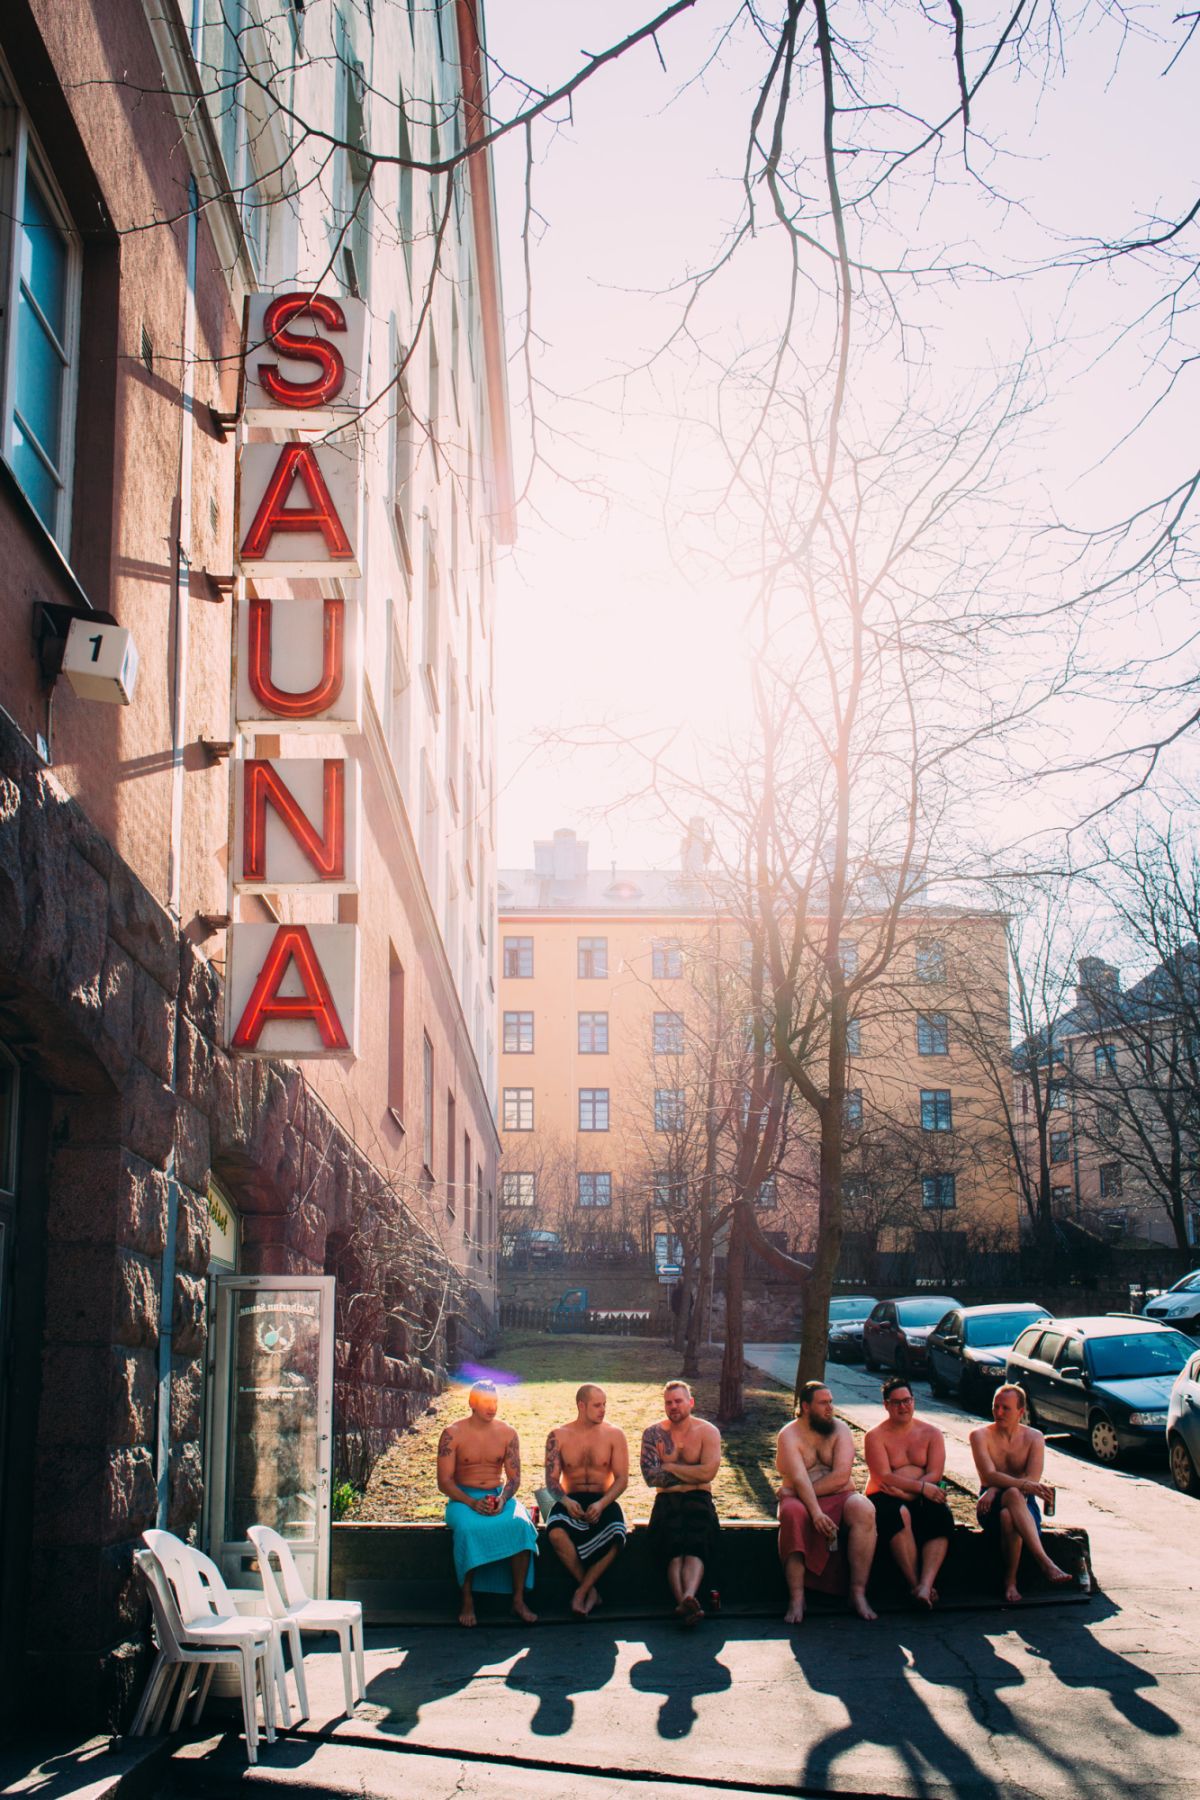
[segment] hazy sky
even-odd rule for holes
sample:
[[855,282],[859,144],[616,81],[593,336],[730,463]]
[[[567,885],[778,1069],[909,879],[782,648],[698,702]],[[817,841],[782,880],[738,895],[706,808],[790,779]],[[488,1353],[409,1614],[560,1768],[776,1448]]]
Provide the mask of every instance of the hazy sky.
[[[738,207],[747,120],[764,64],[762,44],[744,30],[696,80],[731,12],[729,0],[702,0],[661,34],[665,72],[650,45],[603,71],[575,99],[572,119],[535,129],[532,350],[543,458],[520,514],[520,543],[501,571],[498,637],[501,864],[528,862],[533,838],[571,824],[590,837],[595,862],[662,863],[674,856],[674,833],[621,800],[642,782],[636,757],[536,744],[537,735],[608,726],[630,735],[675,733],[675,755],[696,765],[744,703],[743,592],[713,562],[713,463],[698,427],[717,407],[717,374],[733,354],[771,337],[786,276],[779,247],[766,240],[741,252],[698,314],[699,347],[646,365],[679,318],[678,282],[716,252]],[[1051,508],[1089,526],[1139,502],[1181,474],[1194,430],[1180,391],[1126,447],[1097,462],[1133,426],[1170,373],[1149,327],[1117,336],[1161,288],[1160,276],[1129,260],[1113,271],[1031,276],[1026,272],[1079,234],[1119,235],[1191,205],[1196,156],[1193,58],[1162,74],[1179,37],[1170,7],[1150,7],[1138,16],[1157,31],[1120,40],[1097,6],[1045,81],[1002,79],[984,92],[975,123],[1006,151],[995,163],[976,144],[972,163],[1021,206],[993,200],[948,156],[938,188],[914,187],[872,234],[874,253],[937,248],[967,273],[908,297],[932,387],[951,395],[1033,347],[1034,384],[1044,395],[1012,471],[1013,505],[1040,519]],[[630,0],[598,8],[573,0],[499,0],[488,9],[489,51],[502,67],[549,86],[648,15]],[[518,484],[529,467],[530,437],[521,341],[524,324],[524,143],[513,137],[496,153]],[[1048,724],[1047,760],[1107,736],[1113,719],[1099,698]],[[900,31],[879,48],[905,94],[921,47]],[[1177,624],[1168,601],[1142,615],[1140,648]],[[1015,277],[999,284],[972,278],[968,266],[985,261]],[[950,56],[929,71],[954,105]]]

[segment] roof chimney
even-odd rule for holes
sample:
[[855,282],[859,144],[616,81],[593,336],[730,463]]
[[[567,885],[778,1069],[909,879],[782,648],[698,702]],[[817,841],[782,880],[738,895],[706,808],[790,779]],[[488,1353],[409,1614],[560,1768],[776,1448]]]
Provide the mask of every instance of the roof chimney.
[[1089,1006],[1097,1009],[1106,1001],[1110,1001],[1120,993],[1120,977],[1118,968],[1097,957],[1083,957],[1078,960],[1077,969],[1076,1000],[1080,1007]]
[[689,819],[687,829],[680,846],[680,870],[685,876],[698,877],[702,875],[707,865],[711,849],[707,824],[702,816],[694,816]]

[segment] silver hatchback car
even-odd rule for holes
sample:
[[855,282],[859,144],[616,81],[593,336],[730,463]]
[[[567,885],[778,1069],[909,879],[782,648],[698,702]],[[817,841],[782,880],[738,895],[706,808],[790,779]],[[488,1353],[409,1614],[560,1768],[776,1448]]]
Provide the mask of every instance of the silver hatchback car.
[[1200,1349],[1188,1361],[1177,1377],[1170,1396],[1167,1420],[1167,1444],[1172,1477],[1179,1491],[1200,1497]]

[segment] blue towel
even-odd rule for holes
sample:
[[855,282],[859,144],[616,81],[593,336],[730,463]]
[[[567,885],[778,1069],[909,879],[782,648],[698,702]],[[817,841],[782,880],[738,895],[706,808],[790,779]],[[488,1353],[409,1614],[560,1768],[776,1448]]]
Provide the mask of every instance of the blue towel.
[[[534,1581],[534,1560],[538,1551],[538,1534],[523,1505],[512,1496],[498,1514],[479,1514],[459,1501],[448,1501],[444,1516],[446,1525],[451,1529],[456,1576],[460,1587],[468,1574],[473,1574],[473,1592],[506,1593],[511,1591],[511,1573],[507,1560],[523,1551],[531,1551],[525,1586],[532,1589]],[[463,1485],[461,1491],[475,1499],[500,1493],[502,1488],[482,1489]]]

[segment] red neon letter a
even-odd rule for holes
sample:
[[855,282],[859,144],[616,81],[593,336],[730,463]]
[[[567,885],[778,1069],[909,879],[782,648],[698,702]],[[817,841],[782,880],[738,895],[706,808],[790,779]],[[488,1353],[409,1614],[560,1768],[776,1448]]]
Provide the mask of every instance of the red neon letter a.
[[[281,446],[279,457],[241,551],[242,561],[263,561],[275,532],[321,532],[330,558],[335,560],[352,559],[353,551],[334,504],[318,462],[314,446],[306,443],[289,443]],[[297,480],[303,485],[309,501],[305,506],[289,507],[285,504]]]
[[322,828],[319,834],[276,768],[267,760],[247,758],[244,763],[243,820],[243,880],[265,881],[269,879],[266,868],[266,809],[270,803],[313,867],[318,879],[325,881],[343,880],[345,872],[345,763],[339,758],[324,759]]
[[317,717],[336,702],[342,691],[344,676],[345,603],[341,598],[329,597],[323,600],[323,644],[321,676],[308,690],[288,691],[276,686],[271,675],[274,604],[270,599],[254,597],[249,600],[249,635],[248,680],[252,693],[267,710],[284,719],[299,720]]
[[[325,1047],[330,1050],[349,1050],[349,1044],[308,930],[302,925],[279,926],[232,1039],[232,1048],[246,1050],[256,1048],[264,1026],[274,1020],[307,1020],[315,1024]],[[279,993],[284,977],[293,964],[305,991],[297,996],[284,996]]]

